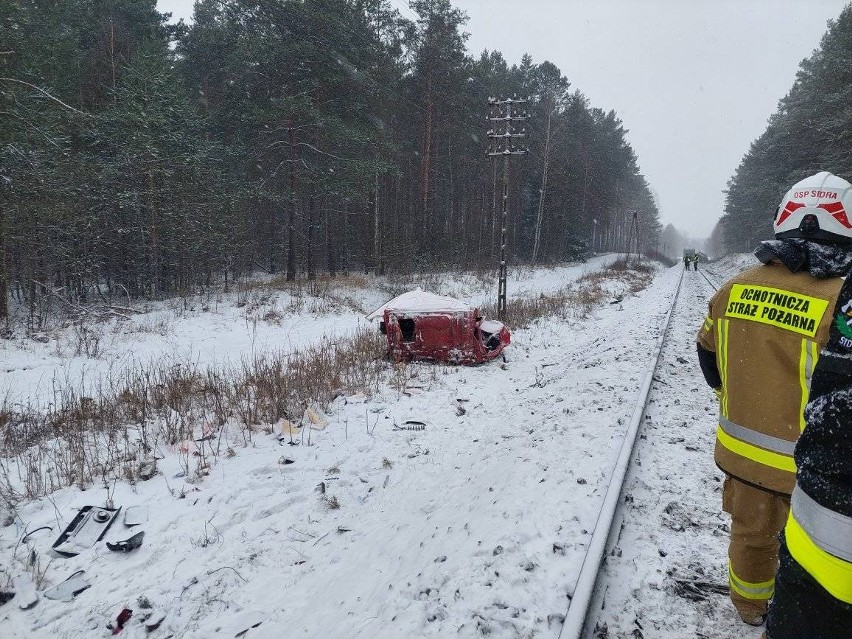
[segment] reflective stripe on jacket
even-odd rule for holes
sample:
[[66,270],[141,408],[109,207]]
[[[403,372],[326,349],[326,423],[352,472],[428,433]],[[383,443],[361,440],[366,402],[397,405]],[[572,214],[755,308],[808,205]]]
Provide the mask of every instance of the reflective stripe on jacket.
[[787,546],[792,557],[834,597],[852,605],[852,518],[828,509],[818,503],[805,493],[800,487],[796,486],[791,497],[791,511],[785,529],[785,535]]
[[828,342],[822,350],[813,376],[810,397],[805,411],[806,427],[796,446],[795,459],[798,469],[796,487],[791,498],[791,510],[784,533],[789,555],[833,597],[847,605],[848,612],[852,613],[852,279],[847,275],[833,310]]
[[793,273],[779,262],[748,269],[727,282],[711,299],[708,316],[698,334],[698,341],[704,349],[715,352],[722,385],[715,457],[717,465],[726,473],[762,488],[785,494],[791,494],[795,481],[794,445],[805,424],[803,414],[808,398],[811,377],[822,347],[827,341],[832,309],[842,283],[842,278],[817,279],[806,273]]

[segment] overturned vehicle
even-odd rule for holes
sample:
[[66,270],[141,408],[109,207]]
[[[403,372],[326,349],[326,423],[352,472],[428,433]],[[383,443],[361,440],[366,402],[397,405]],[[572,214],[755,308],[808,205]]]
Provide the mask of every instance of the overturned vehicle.
[[478,309],[454,298],[434,294],[417,289],[403,294],[389,301],[366,317],[370,320],[381,318],[379,329],[386,336],[389,356],[395,361],[424,360],[468,365],[481,363],[497,357],[510,342],[510,333],[501,322],[483,319]]

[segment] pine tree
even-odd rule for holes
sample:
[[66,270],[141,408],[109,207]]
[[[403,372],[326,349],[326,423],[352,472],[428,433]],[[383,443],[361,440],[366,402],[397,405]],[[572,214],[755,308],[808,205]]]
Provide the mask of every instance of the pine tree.
[[825,169],[847,179],[852,179],[852,80],[852,4],[843,10],[837,20],[829,22],[827,31],[815,53],[800,64],[795,83],[788,94],[781,100],[764,133],[753,142],[728,184],[723,229],[724,247],[729,251],[752,250],[759,240],[771,237],[773,215],[783,195],[791,185],[809,175]]

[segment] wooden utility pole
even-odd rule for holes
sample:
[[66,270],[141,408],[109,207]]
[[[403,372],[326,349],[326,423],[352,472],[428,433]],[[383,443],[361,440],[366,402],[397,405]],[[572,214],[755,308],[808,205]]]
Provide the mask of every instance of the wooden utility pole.
[[526,110],[521,111],[520,106],[527,103],[527,99],[519,99],[515,97],[508,99],[488,98],[489,111],[488,120],[493,124],[487,134],[491,141],[490,149],[488,155],[492,157],[503,156],[503,166],[501,244],[498,283],[498,318],[504,321],[506,313],[507,265],[507,237],[509,206],[509,182],[510,157],[514,155],[525,155],[528,151],[527,147],[516,146],[515,141],[526,137],[526,128],[516,128],[529,117]]
[[497,161],[496,157],[492,157],[492,195],[490,239],[491,243],[489,255],[490,259],[489,265],[493,266],[495,258],[497,239],[497,188]]

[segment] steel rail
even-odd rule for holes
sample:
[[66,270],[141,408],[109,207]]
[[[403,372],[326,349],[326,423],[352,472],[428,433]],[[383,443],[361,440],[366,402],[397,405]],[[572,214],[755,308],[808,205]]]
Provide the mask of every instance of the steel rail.
[[558,639],[580,639],[601,566],[607,543],[612,533],[612,528],[643,415],[645,411],[655,371],[658,364],[675,305],[679,295],[683,278],[683,269],[674,289],[671,305],[660,325],[660,330],[656,345],[656,352],[642,381],[631,419],[616,462],[603,502],[571,599],[560,634]]
[[719,286],[708,277],[704,270],[702,270],[698,272],[700,272],[704,278],[710,285],[714,290],[718,290]]

